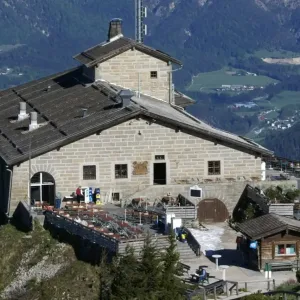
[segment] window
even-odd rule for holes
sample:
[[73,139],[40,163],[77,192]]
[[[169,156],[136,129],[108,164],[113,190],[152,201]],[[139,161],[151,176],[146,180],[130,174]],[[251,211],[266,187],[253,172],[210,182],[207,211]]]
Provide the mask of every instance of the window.
[[279,245],[275,245],[275,256],[288,255],[296,255],[296,244],[277,244]]
[[127,164],[116,164],[115,167],[115,178],[117,179],[128,178],[128,168]]
[[152,79],[157,78],[157,71],[151,71],[150,74],[150,78],[154,78]]
[[30,186],[30,192],[31,204],[34,205],[35,201],[45,201],[49,203],[50,205],[54,205],[55,191],[55,182],[53,176],[48,173],[44,172],[40,172],[35,174],[34,174],[31,179]]
[[96,178],[96,166],[94,165],[85,165],[87,166],[83,166],[83,180],[95,180]]
[[208,164],[208,175],[220,175],[221,173],[221,162],[219,161],[209,161]]
[[120,201],[120,193],[112,193],[112,200],[115,201]]

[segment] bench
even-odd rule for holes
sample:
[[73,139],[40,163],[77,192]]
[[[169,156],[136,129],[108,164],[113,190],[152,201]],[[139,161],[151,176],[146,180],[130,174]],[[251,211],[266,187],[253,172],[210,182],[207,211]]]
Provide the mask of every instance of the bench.
[[226,284],[226,281],[222,280],[220,280],[203,287],[205,290],[206,295],[207,294],[211,294],[215,292],[218,294],[224,293],[224,288]]
[[270,267],[271,265],[271,270],[274,271],[289,270],[293,270],[293,263],[291,262],[275,262],[273,263],[269,263]]
[[178,270],[181,275],[181,276],[185,274],[185,272],[188,276],[189,274],[189,270],[190,272],[191,267],[187,265],[180,262],[176,265],[178,266]]

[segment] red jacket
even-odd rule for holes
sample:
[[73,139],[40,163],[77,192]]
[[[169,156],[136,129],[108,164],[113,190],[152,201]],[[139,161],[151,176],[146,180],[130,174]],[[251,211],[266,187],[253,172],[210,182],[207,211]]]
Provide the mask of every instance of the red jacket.
[[76,195],[82,195],[81,190],[82,189],[78,188],[76,190]]

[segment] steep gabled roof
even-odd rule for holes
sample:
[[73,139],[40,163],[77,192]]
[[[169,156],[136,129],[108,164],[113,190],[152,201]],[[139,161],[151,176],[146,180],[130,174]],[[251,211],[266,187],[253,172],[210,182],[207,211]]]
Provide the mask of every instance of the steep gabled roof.
[[300,221],[291,218],[278,215],[270,213],[272,214],[268,214],[237,224],[236,226],[238,230],[249,238],[253,240],[257,240],[283,231],[288,229],[289,230],[300,232]]
[[102,43],[84,51],[79,54],[75,55],[73,58],[81,63],[87,67],[91,67],[95,65],[106,61],[124,52],[134,48],[144,53],[161,60],[167,62],[171,62],[179,65],[183,65],[180,61],[161,51],[137,42],[135,40],[121,36],[117,39],[110,42]]
[[[99,82],[93,83],[81,74],[83,70],[79,67],[67,71],[0,92],[0,155],[8,165],[15,165],[28,160],[29,156],[35,157],[124,122],[139,116],[156,120],[166,126],[177,128],[189,134],[212,140],[230,147],[237,147],[242,151],[249,151],[255,155],[272,155],[270,151],[233,134],[214,128],[190,115],[179,107],[143,94],[140,98],[133,97],[130,105],[123,108],[115,98],[122,88],[106,82]],[[38,112],[38,123],[43,126],[35,130],[28,131],[30,120],[16,121],[20,102],[27,102],[27,113],[34,111]],[[87,116],[81,117],[83,108],[87,108]]]

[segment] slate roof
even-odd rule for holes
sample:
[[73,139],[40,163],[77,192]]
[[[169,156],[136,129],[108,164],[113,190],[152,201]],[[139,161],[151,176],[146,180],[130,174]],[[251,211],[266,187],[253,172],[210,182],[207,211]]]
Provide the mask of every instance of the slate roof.
[[270,213],[272,214],[268,214],[237,224],[236,226],[238,230],[249,238],[253,240],[257,240],[283,231],[287,229],[295,231],[300,231],[300,221],[295,219],[274,214]]
[[157,100],[149,96],[144,95],[141,99],[134,97],[132,101],[140,105],[144,110],[144,114],[155,119],[159,119],[173,125],[186,130],[196,135],[199,134],[203,136],[210,137],[216,141],[218,140],[232,145],[239,146],[245,149],[251,150],[256,153],[263,154],[268,156],[272,155],[272,152],[265,148],[255,143],[233,134],[213,127],[202,121],[194,117],[181,108],[176,106],[170,106],[169,103],[163,101]]
[[91,67],[95,65],[106,61],[124,52],[134,48],[144,53],[166,62],[171,62],[182,66],[182,62],[159,50],[152,48],[141,43],[139,43],[132,39],[128,38],[122,36],[119,38],[110,42],[101,43],[74,56],[73,58],[81,63],[87,67]]
[[[113,85],[106,82],[99,82],[93,83],[83,76],[81,66],[64,72],[9,89],[0,92],[0,155],[8,165],[15,165],[27,161],[31,152],[31,157],[35,157],[111,127],[136,117],[143,116],[158,120],[175,128],[179,127],[189,133],[225,142],[230,145],[240,146],[242,150],[249,150],[254,154],[272,155],[270,151],[235,135],[216,129],[193,117],[177,106],[171,106],[166,102],[144,95],[139,98],[133,97],[131,103],[128,107],[121,107],[116,100],[116,96],[122,88]],[[43,126],[35,130],[28,131],[30,120],[16,121],[20,102],[27,102],[27,113],[35,110],[38,114],[38,123]],[[82,108],[87,108],[87,116],[82,119]]]
[[[118,107],[116,104],[104,89],[101,90],[95,86],[89,85],[89,83],[85,78],[81,76],[81,70],[78,68],[56,75],[47,77],[33,82],[0,92],[0,155],[8,165],[13,165],[27,160],[31,149],[32,157],[42,154],[62,145],[77,140],[95,132],[101,128],[113,126],[116,122],[120,123],[136,115],[139,111],[134,106],[130,110]],[[17,122],[13,122],[19,112],[19,102],[24,101],[27,103],[27,112],[38,111],[38,123],[45,125],[31,132],[25,131],[29,128],[30,119]],[[82,108],[88,108],[87,117],[81,119]],[[48,86],[52,87],[47,91]]]

